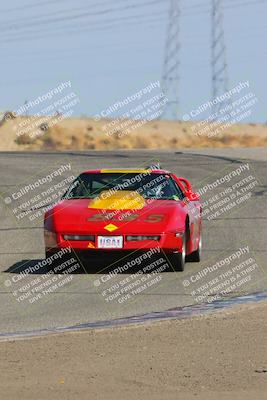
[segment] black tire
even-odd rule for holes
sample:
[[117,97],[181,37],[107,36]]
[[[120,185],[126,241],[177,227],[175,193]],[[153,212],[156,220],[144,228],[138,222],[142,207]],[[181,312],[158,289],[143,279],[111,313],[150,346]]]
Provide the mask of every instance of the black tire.
[[186,248],[186,233],[183,237],[183,249],[182,253],[174,253],[169,256],[169,259],[174,270],[177,271],[184,271],[185,267]]
[[192,253],[187,257],[188,261],[193,262],[199,262],[201,261],[202,247],[202,235],[200,232],[200,237],[198,249]]
[[45,257],[46,259],[53,255],[54,253],[50,251],[47,251],[46,249],[45,253]]

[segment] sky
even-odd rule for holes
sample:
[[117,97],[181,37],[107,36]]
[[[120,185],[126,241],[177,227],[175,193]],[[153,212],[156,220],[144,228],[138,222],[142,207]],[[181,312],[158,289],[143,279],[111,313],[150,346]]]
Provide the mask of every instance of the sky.
[[[26,100],[30,101],[47,92],[61,83],[70,80],[72,89],[79,98],[79,103],[75,106],[74,114],[78,116],[94,116],[117,101],[135,93],[152,82],[161,81],[163,70],[164,53],[168,23],[170,0],[12,0],[6,1],[0,0],[0,52],[1,56],[0,69],[0,110],[17,110]],[[249,81],[251,90],[258,100],[252,111],[248,121],[266,123],[267,97],[266,82],[267,60],[266,40],[267,32],[267,0],[223,0],[226,55],[228,70],[228,89],[234,87],[240,82]],[[211,65],[211,0],[180,0],[180,70],[179,97],[181,117],[212,98]]]

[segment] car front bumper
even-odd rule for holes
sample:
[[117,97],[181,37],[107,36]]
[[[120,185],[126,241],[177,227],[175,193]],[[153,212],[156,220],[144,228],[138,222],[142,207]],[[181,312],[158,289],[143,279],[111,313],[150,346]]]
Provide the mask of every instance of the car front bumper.
[[[123,235],[102,233],[98,236],[112,237],[117,236],[123,236],[123,244],[121,248],[99,248],[97,238],[98,235],[94,235],[94,240],[65,240],[64,236],[71,233],[58,234],[58,233],[45,234],[45,245],[46,251],[66,248],[70,248],[74,251],[82,250],[83,251],[96,253],[99,252],[117,252],[141,250],[145,250],[153,248],[159,248],[164,251],[169,252],[178,252],[182,250],[184,232],[172,232],[168,233],[155,233],[154,236],[159,236],[159,240],[142,240],[130,241],[126,238],[132,234]],[[146,236],[143,232],[140,236]],[[53,238],[50,237],[54,234]]]

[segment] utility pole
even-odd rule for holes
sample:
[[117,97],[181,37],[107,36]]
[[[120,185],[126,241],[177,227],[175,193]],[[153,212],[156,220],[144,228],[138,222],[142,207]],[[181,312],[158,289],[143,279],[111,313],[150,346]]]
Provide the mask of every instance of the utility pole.
[[180,50],[181,46],[180,41],[180,0],[170,0],[169,25],[168,25],[166,45],[165,48],[165,54],[163,70],[162,85],[162,89],[168,100],[165,107],[162,117],[168,119],[173,119],[177,120],[179,115],[179,83],[180,77],[179,73],[180,65]]
[[[28,116],[29,115],[27,107],[26,106],[26,110],[25,115]],[[25,100],[24,105],[27,106],[28,102],[28,100]]]
[[[212,95],[214,100],[219,96],[223,95],[228,89],[228,77],[227,70],[228,68],[226,58],[226,50],[224,38],[223,8],[222,4],[222,0],[212,0],[212,58],[211,62],[212,68]],[[218,101],[213,107],[213,114],[217,114],[215,115],[214,120],[219,119],[220,115],[220,111],[228,105],[229,105],[229,101],[227,99],[221,102]]]

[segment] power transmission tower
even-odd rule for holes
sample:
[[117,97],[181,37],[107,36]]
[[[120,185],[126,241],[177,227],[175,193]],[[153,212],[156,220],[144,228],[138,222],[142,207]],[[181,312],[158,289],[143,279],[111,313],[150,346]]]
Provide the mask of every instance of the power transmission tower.
[[[226,58],[226,50],[224,38],[223,8],[222,4],[222,0],[212,0],[212,90],[213,100],[225,93],[228,89],[228,77],[227,70],[228,68]],[[218,117],[214,117],[215,120],[219,118],[219,114],[222,109],[229,105],[229,101],[227,99],[221,102],[218,101],[213,107],[213,114],[217,113]]]
[[166,103],[165,109],[163,115],[164,118],[169,119],[178,119],[179,111],[179,82],[180,78],[179,74],[180,60],[180,50],[181,46],[180,41],[180,0],[170,0],[171,4],[170,3],[169,22],[165,50],[165,54],[163,70],[162,84],[162,88],[168,100]]

